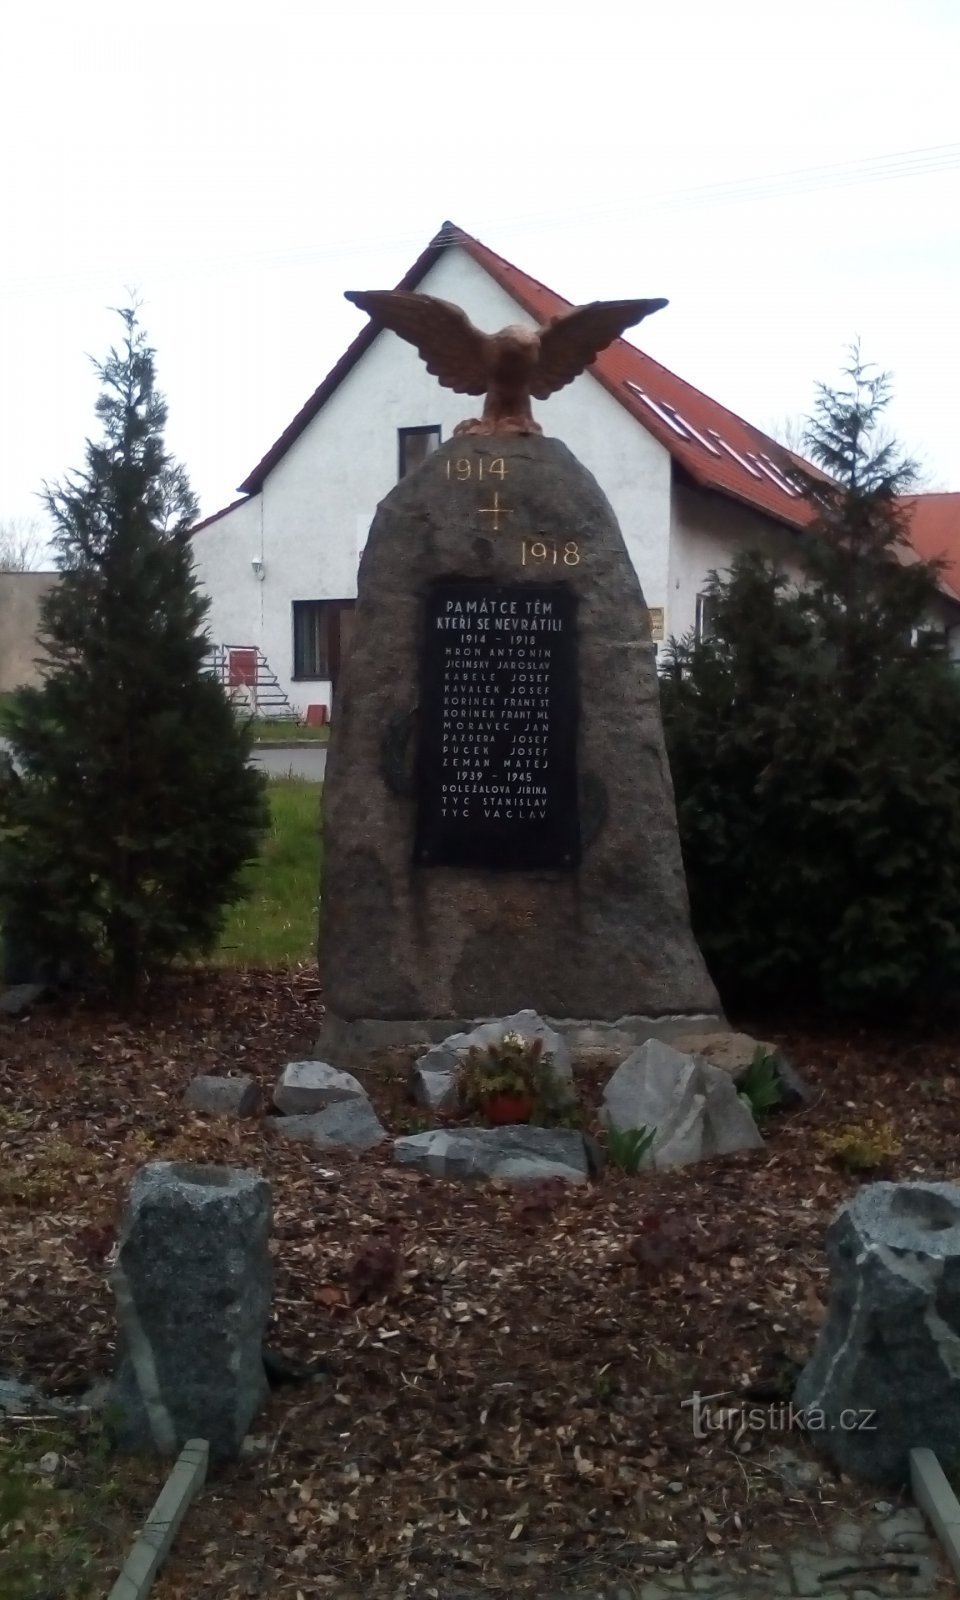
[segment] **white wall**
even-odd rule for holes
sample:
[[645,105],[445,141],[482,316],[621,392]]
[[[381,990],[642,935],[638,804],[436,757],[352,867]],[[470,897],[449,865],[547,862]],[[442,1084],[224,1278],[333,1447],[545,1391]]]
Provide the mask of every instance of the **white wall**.
[[201,585],[212,601],[206,624],[211,640],[216,644],[239,646],[260,644],[264,619],[264,586],[258,582],[251,564],[262,552],[261,497],[254,497],[193,535],[192,544],[195,571]]
[[[329,684],[292,683],[292,600],[355,598],[358,556],[377,505],[398,480],[398,428],[440,424],[444,441],[458,422],[477,412],[482,402],[441,388],[409,344],[385,331],[377,339],[270,474],[260,494],[194,536],[195,559],[201,582],[213,597],[210,631],[222,644],[258,643],[295,706],[329,700]],[[534,409],[545,433],[560,437],[597,478],[614,507],[649,606],[666,606],[670,517],[670,456],[589,374]],[[491,332],[511,322],[535,325],[462,249],[447,250],[421,283],[422,290],[461,304],[479,327]],[[263,560],[264,581],[258,584],[249,565],[254,553]]]
[[796,555],[801,534],[794,535],[783,525],[723,496],[676,482],[673,492],[669,574],[669,597],[665,622],[665,636],[683,637],[695,627],[697,595],[706,588],[710,572],[727,573],[736,554],[748,549],[759,549],[799,585],[803,573]]
[[[705,589],[711,572],[727,573],[736,554],[748,549],[760,550],[799,588],[805,576],[797,554],[803,535],[723,496],[675,483],[673,496],[669,588],[665,635],[680,638],[695,628],[696,596]],[[949,654],[960,663],[960,606],[941,596],[931,609],[930,625],[946,632]]]

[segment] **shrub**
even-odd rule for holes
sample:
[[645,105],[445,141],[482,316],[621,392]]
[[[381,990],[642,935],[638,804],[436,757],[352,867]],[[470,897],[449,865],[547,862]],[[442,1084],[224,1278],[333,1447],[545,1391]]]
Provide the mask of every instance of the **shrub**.
[[870,1119],[860,1124],[847,1125],[836,1133],[820,1135],[821,1148],[848,1173],[866,1173],[885,1169],[900,1152],[902,1145],[891,1123]]
[[814,518],[809,538],[797,542],[806,577],[800,590],[754,552],[740,556],[725,579],[712,575],[712,636],[671,642],[664,659],[661,698],[695,933],[727,1003],[804,1000],[836,1009],[889,1014],[943,998],[960,978],[960,675],[947,658],[943,639],[926,628],[936,597],[937,564],[903,560],[905,495],[911,487],[913,468],[878,433],[888,389],[855,359],[844,392],[824,390],[810,437],[813,454],[832,477],[809,475],[803,480]]
[[628,1174],[636,1174],[642,1165],[656,1138],[657,1129],[644,1126],[627,1130],[608,1127],[607,1136],[607,1148],[610,1162]]
[[759,1045],[739,1086],[739,1093],[755,1118],[762,1117],[777,1107],[782,1099],[782,1090],[777,1072],[776,1057]]
[[150,971],[177,956],[211,950],[220,930],[224,908],[241,893],[241,873],[267,820],[263,777],[249,766],[249,730],[239,727],[221,685],[206,671],[205,601],[193,575],[189,528],[197,508],[184,473],[164,448],[165,403],[155,389],[153,357],[132,309],[121,313],[126,336],[97,369],[103,386],[97,406],[104,437],[87,445],[86,468],[46,491],[62,578],[42,602],[40,640],[45,652],[42,686],[19,690],[5,709],[5,730],[15,757],[0,769],[0,907],[13,947],[77,967],[104,969],[116,998],[129,1001]]
[[502,1095],[529,1098],[535,1116],[548,1117],[558,1106],[552,1071],[552,1058],[539,1038],[529,1039],[518,1033],[509,1032],[484,1047],[472,1046],[458,1081],[458,1094],[462,1110],[468,1113],[482,1112],[491,1098]]

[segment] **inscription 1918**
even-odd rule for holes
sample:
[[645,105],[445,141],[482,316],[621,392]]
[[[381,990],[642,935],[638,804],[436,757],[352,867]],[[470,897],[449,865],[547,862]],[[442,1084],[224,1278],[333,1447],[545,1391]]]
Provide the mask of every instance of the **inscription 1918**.
[[427,598],[419,701],[418,808],[414,858],[418,864],[504,869],[573,868],[580,854],[576,759],[577,722],[575,596],[565,585],[540,583],[509,585],[448,579],[434,586]]

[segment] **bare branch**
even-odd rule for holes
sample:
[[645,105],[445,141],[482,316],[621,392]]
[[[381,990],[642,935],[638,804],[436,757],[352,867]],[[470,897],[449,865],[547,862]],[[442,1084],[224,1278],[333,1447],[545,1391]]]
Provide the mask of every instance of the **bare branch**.
[[44,557],[47,543],[40,524],[36,519],[20,518],[0,519],[0,571],[30,571],[38,569]]

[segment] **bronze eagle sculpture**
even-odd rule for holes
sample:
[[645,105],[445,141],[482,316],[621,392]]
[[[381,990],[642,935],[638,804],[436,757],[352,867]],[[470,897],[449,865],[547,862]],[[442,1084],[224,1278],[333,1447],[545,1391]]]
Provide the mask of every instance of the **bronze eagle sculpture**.
[[541,434],[531,410],[531,396],[541,401],[571,382],[611,343],[627,329],[668,304],[666,299],[597,301],[554,316],[539,330],[510,325],[492,336],[477,329],[459,306],[427,294],[398,290],[346,292],[347,299],[369,314],[372,319],[414,345],[430,372],[442,385],[462,394],[485,395],[482,417],[459,423],[454,434]]

